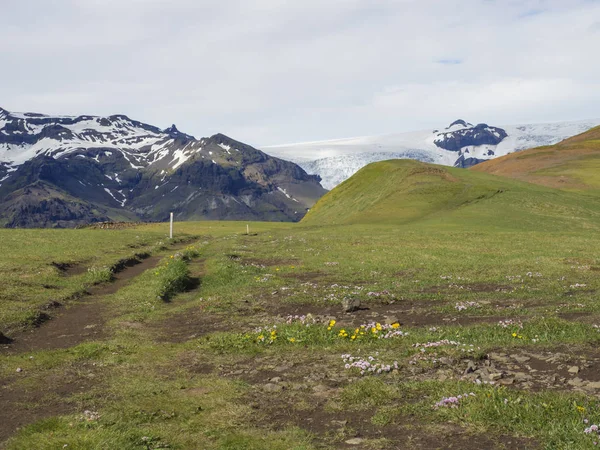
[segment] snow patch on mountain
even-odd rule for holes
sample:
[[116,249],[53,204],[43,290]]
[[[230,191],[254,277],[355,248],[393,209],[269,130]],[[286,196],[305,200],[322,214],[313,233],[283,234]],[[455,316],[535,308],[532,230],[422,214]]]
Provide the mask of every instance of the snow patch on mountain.
[[0,108],[0,161],[16,167],[38,156],[43,155],[59,158],[86,150],[100,150],[92,157],[97,163],[102,155],[112,157],[114,153],[123,155],[133,169],[140,169],[171,156],[169,166],[175,169],[185,162],[191,155],[199,150],[198,145],[186,150],[185,145],[192,141],[197,144],[193,137],[180,132],[173,126],[163,131],[156,127],[132,120],[122,114],[107,117],[85,116],[50,116],[32,113],[13,113]]

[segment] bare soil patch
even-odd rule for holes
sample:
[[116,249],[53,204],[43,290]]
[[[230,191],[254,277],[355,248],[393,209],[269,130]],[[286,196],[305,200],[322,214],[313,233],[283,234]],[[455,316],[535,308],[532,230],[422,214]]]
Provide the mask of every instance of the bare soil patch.
[[273,430],[280,430],[293,426],[306,430],[315,435],[315,444],[320,447],[347,449],[452,449],[469,450],[492,449],[534,449],[538,447],[535,442],[510,436],[495,436],[487,434],[474,434],[458,426],[447,424],[421,424],[412,417],[398,417],[388,424],[381,426],[374,425],[371,420],[376,410],[351,411],[344,413],[331,412],[326,409],[328,398],[333,393],[329,390],[305,391],[288,391],[284,390],[266,393],[258,386],[247,396],[247,401],[256,412],[254,419],[256,425]]
[[[577,391],[596,396],[600,395],[600,354],[596,349],[582,348],[562,347],[553,349],[527,350],[515,350],[510,352],[501,349],[489,353],[485,359],[476,361],[467,359],[459,361],[449,361],[446,365],[453,368],[455,374],[465,380],[470,380],[480,382],[489,382],[514,388],[537,391],[552,390]],[[443,370],[437,373],[447,376]]]
[[62,275],[67,276],[72,276],[79,275],[86,272],[87,268],[83,264],[79,263],[78,264],[59,262],[52,262],[50,265],[56,268]]
[[329,275],[323,272],[315,271],[310,271],[308,272],[294,272],[286,273],[279,275],[283,278],[291,279],[295,279],[304,282],[311,282],[317,280],[322,280]]
[[229,328],[228,323],[224,317],[205,312],[202,308],[191,308],[187,310],[173,315],[155,324],[150,325],[150,329],[156,332],[157,336],[155,339],[158,342],[179,343],[188,341],[216,331],[223,331]]
[[71,397],[77,394],[84,393],[97,384],[95,371],[98,369],[90,366],[82,367],[77,370],[62,371],[60,375],[50,375],[44,380],[37,380],[38,385],[30,388],[22,386],[21,379],[28,376],[26,372],[14,377],[0,381],[0,405],[0,448],[3,448],[3,443],[20,428],[43,418],[57,416],[77,412],[78,408],[76,403],[72,401]]

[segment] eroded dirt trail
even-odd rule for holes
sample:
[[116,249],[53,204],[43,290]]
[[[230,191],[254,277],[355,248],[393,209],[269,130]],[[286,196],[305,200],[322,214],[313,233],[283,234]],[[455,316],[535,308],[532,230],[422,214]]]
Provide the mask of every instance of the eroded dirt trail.
[[0,354],[11,354],[42,350],[65,348],[69,348],[87,340],[95,339],[104,336],[103,324],[106,322],[105,305],[99,300],[104,296],[114,294],[133,279],[147,270],[157,266],[161,256],[152,256],[147,258],[130,262],[119,272],[115,274],[113,282],[90,287],[86,292],[90,293],[76,303],[57,312],[55,316],[37,328],[19,333],[13,336],[13,343],[0,348]]
[[[158,264],[162,256],[157,255],[146,257],[140,257],[124,260],[120,268],[115,274],[112,282],[89,287],[86,295],[76,302],[63,308],[54,309],[52,317],[38,327],[12,335],[13,343],[0,346],[0,354],[16,354],[41,350],[48,350],[72,347],[88,340],[96,339],[104,336],[105,331],[103,325],[108,320],[105,304],[101,301],[102,297],[114,294],[135,278]],[[190,241],[184,241],[168,247],[171,252],[189,246]]]
[[[105,322],[110,319],[110,311],[102,300],[104,296],[114,294],[144,272],[157,266],[162,256],[156,255],[141,259],[129,260],[119,272],[114,275],[114,280],[110,283],[93,286],[87,290],[88,295],[68,307],[55,310],[57,314],[37,328],[14,335],[12,344],[0,347],[0,355],[22,354],[29,352],[73,347],[83,342],[104,337],[106,333],[104,326]],[[4,448],[7,439],[21,427],[47,417],[70,413],[82,409],[72,400],[73,396],[87,391],[102,378],[101,369],[95,365],[84,362],[61,372],[60,377],[50,371],[42,381],[38,380],[31,388],[18,382],[25,374],[17,374],[9,379],[0,380],[0,449]],[[188,244],[173,245],[169,250],[177,250]]]

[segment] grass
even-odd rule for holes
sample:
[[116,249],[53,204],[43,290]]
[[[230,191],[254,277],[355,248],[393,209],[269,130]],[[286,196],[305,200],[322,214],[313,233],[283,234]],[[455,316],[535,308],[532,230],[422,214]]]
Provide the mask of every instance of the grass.
[[484,163],[473,167],[471,171],[484,172],[499,175],[563,190],[581,193],[596,196],[600,193],[600,177],[598,177],[598,170],[600,163],[598,152],[600,148],[600,127],[596,127],[586,132],[568,139],[552,146],[541,147],[511,154]]
[[[101,299],[107,314],[103,338],[67,348],[0,355],[0,372],[6,409],[28,421],[4,444],[7,449],[113,448],[132,449],[290,449],[341,448],[350,439],[360,439],[361,447],[377,449],[452,445],[456,448],[594,449],[594,436],[583,431],[600,420],[595,380],[599,379],[600,305],[597,301],[600,245],[594,234],[600,224],[598,203],[591,197],[480,174],[407,162],[386,162],[368,167],[322,200],[301,224],[252,224],[249,236],[242,222],[203,222],[175,224],[180,237],[195,237],[189,248],[175,251],[165,246],[165,225],[147,225],[125,230],[3,230],[0,242],[10,242],[0,266],[2,314],[0,321],[5,331],[52,298],[64,299],[91,284],[110,280],[110,266],[135,252],[151,252],[163,259],[117,292]],[[379,374],[346,366],[342,354],[399,367]],[[66,276],[50,263],[70,263],[86,269],[77,275]],[[441,399],[472,392],[454,408],[434,407]],[[360,300],[362,310],[343,315],[341,305],[348,298]],[[509,383],[475,383],[471,375],[487,381],[485,371]],[[384,339],[378,336],[394,329],[403,333]],[[359,326],[373,321],[376,332]],[[201,282],[190,291],[190,278]],[[368,188],[381,179],[377,189]]]
[[[159,277],[153,268],[107,299],[114,317],[107,326],[111,331],[106,342],[88,343],[69,349],[3,357],[0,373],[11,378],[15,367],[22,367],[30,390],[63,373],[83,374],[93,366],[95,386],[69,400],[77,413],[42,420],[19,432],[6,448],[60,448],[65,444],[75,448],[160,448],[162,444],[177,448],[314,448],[314,433],[293,423],[273,431],[266,424],[276,418],[260,406],[256,411],[247,400],[268,381],[250,381],[234,376],[223,376],[221,367],[236,372],[247,363],[259,371],[292,363],[300,377],[272,400],[283,416],[289,400],[299,408],[313,408],[310,391],[294,390],[319,372],[340,380],[342,388],[333,391],[323,412],[344,418],[358,408],[365,416],[365,426],[386,429],[392,425],[403,426],[407,414],[417,418],[424,428],[440,422],[454,423],[470,431],[496,437],[508,434],[537,442],[544,448],[585,448],[590,442],[572,402],[584,404],[592,421],[597,407],[575,392],[551,391],[540,394],[503,388],[468,386],[478,395],[457,410],[432,411],[432,404],[467,387],[453,379],[438,381],[430,375],[419,381],[392,374],[362,377],[352,370],[345,370],[340,356],[345,353],[366,356],[378,352],[381,361],[400,361],[401,372],[410,368],[408,361],[420,352],[413,344],[451,339],[477,348],[468,356],[476,360],[490,351],[518,352],[522,350],[537,352],[568,344],[583,349],[597,344],[600,336],[593,324],[561,319],[555,311],[559,305],[585,304],[592,313],[598,309],[594,293],[598,286],[594,268],[600,266],[597,243],[578,229],[548,234],[533,232],[450,230],[440,227],[431,234],[431,223],[421,228],[359,225],[329,228],[300,226],[266,229],[253,236],[233,232],[234,223],[229,231],[203,237],[187,257],[166,253],[160,271],[174,266]],[[338,334],[342,328],[349,329],[342,315],[330,331],[327,308],[336,308],[347,295],[355,295],[375,310],[408,301],[439,306],[441,314],[459,316],[473,313],[454,309],[458,301],[480,301],[486,306],[476,314],[523,319],[522,340],[512,336],[513,330],[499,327],[496,322],[461,326],[442,323],[435,328],[400,326],[409,335],[387,339],[351,340]],[[171,330],[160,328],[162,322],[178,314],[208,316],[206,320],[218,322],[220,329],[179,343],[157,344]],[[156,298],[162,287],[188,276],[188,261],[203,260],[201,285],[196,292],[170,295],[170,304]],[[275,313],[276,308],[298,308],[317,317],[317,324],[285,323],[285,313]],[[448,346],[426,351],[439,357],[461,358],[461,348]],[[509,287],[505,290],[470,291],[449,286],[493,284]],[[351,437],[347,432],[317,435],[327,446]],[[254,329],[277,325],[277,339],[271,344],[257,338],[271,332]],[[551,405],[548,427],[534,423],[545,405]],[[424,361],[417,366],[435,374],[435,365]],[[99,413],[99,419],[89,421],[83,416],[86,410]],[[150,243],[151,238],[142,227],[134,232]],[[509,398],[508,415],[497,411]],[[386,448],[388,444],[372,439],[373,448]],[[586,289],[569,289],[577,283],[586,285]],[[522,303],[521,308],[496,308]],[[368,293],[389,292],[378,297]],[[14,390],[24,381],[17,379]]]
[[556,232],[569,228],[596,230],[600,216],[600,201],[596,198],[554,189],[478,172],[432,165],[408,160],[391,160],[368,165],[338,187],[324,196],[301,221],[307,225],[384,224],[430,226],[455,230],[469,228],[475,232],[491,229],[503,230]]
[[[155,224],[136,229],[111,230],[85,229],[72,230],[26,229],[18,230],[0,229],[0,248],[3,256],[0,262],[0,305],[0,331],[9,332],[35,320],[41,307],[52,302],[68,303],[79,296],[91,285],[110,281],[115,264],[124,259],[133,257],[137,254],[161,251],[168,243],[168,224]],[[186,223],[175,224],[176,236],[174,242],[202,235],[219,236],[226,234],[246,232],[246,223],[205,222],[191,227]],[[254,223],[251,231],[263,230],[266,224]]]

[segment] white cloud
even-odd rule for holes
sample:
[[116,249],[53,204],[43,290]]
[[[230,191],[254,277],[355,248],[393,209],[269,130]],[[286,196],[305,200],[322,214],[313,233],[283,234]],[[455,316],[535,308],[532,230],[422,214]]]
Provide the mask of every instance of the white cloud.
[[32,0],[25,5],[14,2],[4,7],[0,22],[0,52],[3,64],[0,105],[8,109],[67,114],[103,114],[120,113],[164,127],[175,122],[180,129],[198,136],[221,132],[256,145],[392,132],[440,126],[458,116],[474,122],[502,123],[599,117],[597,76],[600,66],[597,58],[599,2],[550,0],[467,0],[463,1],[405,0],[233,0],[217,2],[190,0],[98,0],[51,2]]

